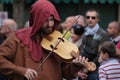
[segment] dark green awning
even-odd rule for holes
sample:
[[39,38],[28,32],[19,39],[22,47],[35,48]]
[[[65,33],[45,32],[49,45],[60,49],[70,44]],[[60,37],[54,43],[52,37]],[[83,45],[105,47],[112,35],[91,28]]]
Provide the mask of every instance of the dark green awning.
[[[82,1],[86,4],[89,3],[90,3],[90,2],[95,4],[99,2],[99,3],[103,4],[106,3],[106,2],[111,4],[115,2],[115,3],[120,4],[120,0],[84,0]],[[79,3],[81,1],[83,0],[81,0],[49,0],[55,3],[58,3],[63,2],[67,4],[71,2],[75,3]]]
[[48,0],[54,2],[54,3],[58,3],[63,2],[67,4],[71,2],[75,3],[79,3],[81,1],[79,0]]
[[0,3],[12,3],[14,1],[12,0],[0,0]]
[[[11,3],[15,0],[0,0],[0,3],[4,3],[9,4],[7,3]],[[25,0],[27,4],[28,3],[32,3],[38,0]]]
[[87,3],[91,2],[95,4],[99,2],[102,4],[106,3],[107,2],[111,4],[115,2],[119,4],[120,4],[120,0],[84,0],[84,3]]
[[[63,2],[66,4],[70,4],[68,3],[72,2],[76,4],[80,2],[81,1],[82,1],[86,4],[91,2],[91,3],[95,4],[99,2],[99,3],[103,4],[107,2],[107,3],[111,4],[115,2],[115,3],[120,4],[120,0],[48,0],[57,4]],[[15,0],[0,0],[0,3],[11,3]],[[32,3],[33,1],[37,1],[35,0],[24,0],[28,3]]]

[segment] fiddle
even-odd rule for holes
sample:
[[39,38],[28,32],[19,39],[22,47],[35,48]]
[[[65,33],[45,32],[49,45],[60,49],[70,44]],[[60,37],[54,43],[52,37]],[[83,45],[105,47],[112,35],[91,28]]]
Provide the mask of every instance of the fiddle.
[[[41,42],[42,47],[45,49],[50,51],[50,53],[48,55],[52,54],[54,52],[55,53],[62,58],[67,60],[72,59],[75,57],[78,57],[80,52],[79,51],[78,47],[73,43],[72,43],[68,41],[64,38],[64,34],[63,36],[60,32],[57,31],[55,31],[49,35],[44,37]],[[87,65],[87,69],[90,71],[92,71],[96,70],[96,65],[92,62],[87,62],[86,65]]]
[[77,54],[75,55],[79,55],[79,51],[76,45],[68,41],[64,38],[62,38],[63,35],[59,32],[58,31],[54,31],[53,33],[48,36],[46,36],[43,38],[41,43],[42,47],[46,49],[47,50],[52,51],[54,48],[54,51],[53,52],[57,54],[59,56],[64,59],[71,59],[74,57],[71,55],[70,54],[72,50]]

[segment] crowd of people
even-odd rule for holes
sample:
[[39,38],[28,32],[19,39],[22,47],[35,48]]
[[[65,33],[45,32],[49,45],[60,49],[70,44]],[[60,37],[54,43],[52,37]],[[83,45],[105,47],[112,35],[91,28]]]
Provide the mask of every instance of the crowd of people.
[[[59,14],[58,13],[54,5],[50,2],[46,0],[37,0],[31,7],[30,13],[30,17],[26,24],[24,28],[22,29],[17,30],[17,23],[12,19],[5,19],[0,27],[0,80],[119,80],[120,78],[120,27],[120,23],[117,21],[111,21],[108,25],[106,30],[102,29],[102,28],[99,23],[100,17],[100,15],[98,11],[94,9],[89,9],[86,13],[85,15],[81,15],[69,16],[66,18],[64,22],[60,22]],[[71,51],[71,53],[67,53],[73,58],[68,59],[64,59],[63,57],[59,56],[63,54],[65,55],[65,52],[59,50],[64,50],[58,48],[59,44],[61,44],[65,42],[65,41],[70,42],[70,43],[75,45],[78,50],[75,54],[74,49],[74,47]],[[90,71],[88,65],[89,62],[93,62],[96,66],[96,68],[94,71]],[[48,40],[49,41],[51,45],[45,44],[47,43],[42,43],[44,39]],[[50,35],[57,31],[62,35],[60,39],[60,36],[56,34],[52,35]],[[54,37],[52,36],[58,36],[58,40],[54,42]],[[58,49],[59,55],[55,54]],[[65,45],[68,49],[70,49],[69,46]],[[53,44],[57,44],[54,47]],[[47,45],[46,47],[42,45]],[[47,49],[50,48],[51,50]],[[61,41],[60,43],[58,42]]]

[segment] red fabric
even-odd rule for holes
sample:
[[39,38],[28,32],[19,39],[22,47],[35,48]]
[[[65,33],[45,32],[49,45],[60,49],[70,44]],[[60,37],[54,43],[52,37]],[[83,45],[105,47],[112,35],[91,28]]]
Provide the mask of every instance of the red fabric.
[[29,20],[30,24],[30,28],[27,28],[16,31],[16,35],[21,42],[29,48],[31,56],[33,60],[39,62],[40,58],[41,60],[42,54],[42,50],[41,45],[37,44],[35,38],[36,40],[35,36],[37,31],[41,29],[41,28],[47,20],[49,16],[53,15],[53,16],[55,20],[55,24],[54,29],[57,27],[60,21],[59,15],[58,14],[54,6],[53,5],[53,4],[46,0],[39,0],[37,1],[32,5],[30,13],[30,18]]
[[120,41],[119,41],[116,46],[116,48],[120,49]]

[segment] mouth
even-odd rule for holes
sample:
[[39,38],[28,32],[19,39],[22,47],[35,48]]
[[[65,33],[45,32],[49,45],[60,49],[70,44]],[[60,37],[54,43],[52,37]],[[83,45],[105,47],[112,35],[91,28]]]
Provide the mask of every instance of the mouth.
[[53,29],[49,27],[49,28],[46,29],[49,31],[51,31]]

